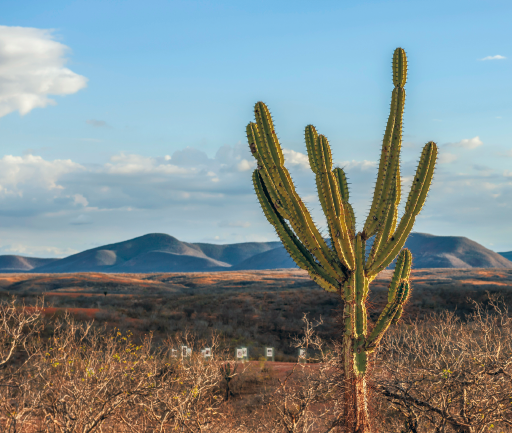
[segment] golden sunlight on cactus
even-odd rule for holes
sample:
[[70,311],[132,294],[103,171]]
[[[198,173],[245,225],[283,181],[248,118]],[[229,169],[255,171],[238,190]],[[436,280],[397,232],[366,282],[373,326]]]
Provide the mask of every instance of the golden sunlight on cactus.
[[[356,234],[354,212],[350,204],[346,176],[341,168],[333,168],[330,146],[326,137],[318,134],[312,124],[306,127],[305,138],[310,167],[315,174],[319,199],[328,224],[329,246],[313,223],[310,213],[297,193],[288,171],[284,165],[284,159],[269,110],[264,103],[258,102],[255,107],[256,122],[247,125],[247,136],[251,151],[259,164],[253,175],[253,181],[257,196],[267,219],[273,225],[283,244],[298,266],[307,271],[311,278],[326,290],[340,293],[344,306],[344,354],[345,374],[352,384],[345,394],[346,413],[353,432],[371,431],[367,412],[366,379],[369,358],[390,325],[398,321],[411,291],[409,279],[412,257],[408,249],[402,249],[426,198],[433,176],[437,155],[437,145],[431,141],[424,146],[403,215],[398,222],[397,211],[401,196],[400,157],[407,63],[405,51],[398,47],[393,54],[393,88],[390,112],[383,141],[376,185],[370,211],[362,231]],[[370,282],[398,256],[396,267],[389,287],[388,302],[374,326],[368,330],[366,305]],[[373,237],[373,243],[369,256],[365,257],[366,241]]]

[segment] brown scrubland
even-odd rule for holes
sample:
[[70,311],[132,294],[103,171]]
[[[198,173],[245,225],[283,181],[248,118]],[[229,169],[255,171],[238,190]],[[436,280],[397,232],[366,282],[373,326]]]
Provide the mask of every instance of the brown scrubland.
[[[336,318],[340,306],[337,296],[317,288],[301,270],[197,274],[0,274],[0,431],[21,432],[343,432],[343,373],[337,343],[341,330]],[[388,332],[372,366],[371,383],[374,432],[512,432],[512,319],[507,307],[512,303],[512,273],[507,270],[477,269],[413,270],[413,295],[404,318]],[[386,301],[387,270],[372,285],[372,304],[378,312]],[[235,347],[248,346],[250,362],[237,362],[233,359]],[[262,355],[264,346],[276,347],[276,362],[267,361]],[[298,348],[307,348],[307,362],[297,362]],[[191,357],[182,358],[180,347],[192,347]],[[205,360],[200,349],[210,347],[214,356]]]

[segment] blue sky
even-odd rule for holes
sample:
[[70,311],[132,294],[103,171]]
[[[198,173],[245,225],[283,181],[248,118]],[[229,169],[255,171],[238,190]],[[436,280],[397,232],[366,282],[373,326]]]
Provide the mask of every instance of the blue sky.
[[409,66],[402,160],[405,192],[423,144],[432,139],[440,145],[440,161],[427,203],[415,226],[415,231],[468,237],[495,251],[512,251],[512,227],[509,221],[512,204],[512,131],[511,2],[499,1],[316,1],[245,2],[241,1],[3,1],[0,31],[0,253],[45,256],[59,256],[153,232],[165,232],[186,241],[231,242],[276,240],[274,233],[257,206],[250,180],[253,163],[245,138],[245,125],[253,119],[252,104],[261,99],[271,108],[290,169],[319,224],[325,227],[304,153],[303,130],[311,122],[332,142],[334,160],[345,168],[352,183],[352,201],[362,224],[371,196],[392,87],[390,62],[393,49],[400,45],[408,52]]

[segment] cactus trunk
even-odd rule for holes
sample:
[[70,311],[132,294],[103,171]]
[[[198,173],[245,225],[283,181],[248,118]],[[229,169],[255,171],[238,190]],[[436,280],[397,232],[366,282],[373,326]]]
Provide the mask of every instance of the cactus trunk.
[[353,339],[349,336],[344,336],[344,340],[343,344],[344,350],[344,360],[345,380],[343,397],[344,399],[344,405],[345,425],[346,431],[357,433],[366,433],[371,431],[371,426],[370,415],[368,409],[368,400],[366,374],[362,375],[356,375],[354,371],[354,360],[352,355]]
[[[312,124],[306,127],[305,138],[310,167],[315,174],[320,203],[328,224],[329,242],[325,240],[315,226],[308,210],[297,193],[288,171],[284,165],[284,157],[269,110],[261,101],[255,105],[255,122],[248,125],[246,130],[251,151],[258,165],[253,174],[253,183],[260,204],[268,221],[273,225],[285,248],[300,268],[304,269],[317,284],[326,290],[339,293],[344,304],[343,315],[344,330],[343,341],[343,353],[346,383],[344,396],[345,402],[346,429],[351,432],[366,433],[371,432],[371,418],[368,411],[367,380],[369,359],[388,328],[398,322],[410,294],[409,278],[412,260],[410,251],[402,248],[425,201],[433,176],[437,155],[437,145],[431,141],[424,146],[401,221],[397,221],[397,209],[401,199],[400,156],[407,65],[405,51],[398,47],[393,54],[393,85],[390,113],[383,141],[380,161],[372,204],[362,231],[357,233],[354,213],[349,201],[348,182],[342,168],[333,168],[330,146],[326,137],[318,134]],[[371,281],[396,258],[396,265],[388,290],[388,302],[376,322],[369,326],[366,305]],[[373,238],[371,252],[366,256],[366,241]]]

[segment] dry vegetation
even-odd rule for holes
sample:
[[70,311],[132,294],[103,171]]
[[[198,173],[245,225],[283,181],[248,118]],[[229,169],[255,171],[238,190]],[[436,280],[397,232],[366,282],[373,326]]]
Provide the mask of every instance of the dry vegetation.
[[[340,331],[337,320],[340,310],[340,300],[336,294],[325,292],[312,282],[303,270],[289,270],[172,274],[111,274],[93,273],[71,274],[0,274],[0,299],[8,299],[13,294],[23,299],[27,305],[35,305],[39,296],[44,295],[47,308],[44,312],[48,318],[68,311],[78,320],[92,319],[112,329],[117,328],[123,332],[132,331],[137,339],[152,332],[155,341],[163,341],[168,336],[187,329],[202,340],[208,338],[214,329],[222,338],[222,344],[231,350],[238,346],[247,346],[251,359],[256,360],[263,354],[264,346],[274,346],[277,352],[276,361],[296,361],[296,351],[291,344],[294,337],[302,333],[302,316],[306,312],[312,321],[323,317],[323,324],[317,328],[317,334],[327,341],[338,338]],[[455,311],[459,318],[470,312],[472,307],[467,298],[486,303],[486,292],[502,294],[507,304],[512,305],[512,271],[504,269],[421,269],[412,271],[413,294],[404,315],[406,319],[428,316],[432,312]],[[373,321],[385,305],[390,271],[385,271],[371,285],[370,314]]]
[[[107,329],[90,320],[78,321],[68,314],[44,318],[42,305],[26,308],[19,299],[11,299],[0,304],[0,431],[19,432],[213,432],[258,433],[262,432],[309,433],[341,432],[343,423],[343,378],[336,346],[325,342],[316,331],[325,326],[321,321],[303,321],[302,337],[291,340],[292,349],[307,348],[309,363],[272,363],[263,361],[241,364],[230,361],[221,337],[217,333],[204,341],[189,333],[175,333],[172,338],[155,341],[150,334],[139,337],[115,328]],[[512,432],[512,318],[503,302],[492,297],[484,304],[475,302],[470,314],[462,318],[451,312],[434,314],[416,321],[403,322],[386,336],[373,367],[373,410],[375,431],[414,433],[441,432],[451,433]],[[183,359],[171,351],[184,345],[194,348],[191,357]],[[206,345],[213,348],[214,357],[206,361],[199,350]]]
[[376,377],[376,388],[391,405],[385,405],[391,431],[430,432],[454,431],[463,433],[492,431],[499,432],[512,431],[512,319],[506,306],[492,297],[487,306],[475,303],[473,312],[463,321],[453,313],[445,312],[424,321],[416,321],[398,329],[394,327],[383,343],[378,363],[379,373]]

